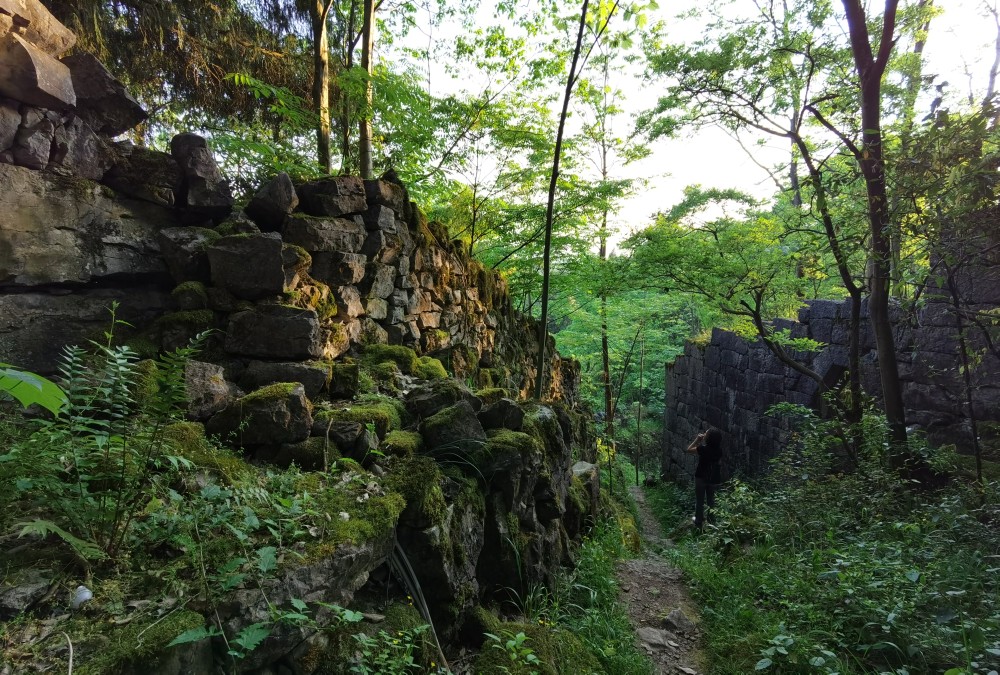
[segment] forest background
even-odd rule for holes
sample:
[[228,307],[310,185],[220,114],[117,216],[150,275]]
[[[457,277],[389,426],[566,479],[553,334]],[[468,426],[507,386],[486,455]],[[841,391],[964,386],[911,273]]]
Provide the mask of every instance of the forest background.
[[[849,33],[841,2],[747,0],[683,6],[597,1],[585,13],[582,51],[556,186],[548,324],[560,350],[583,364],[584,392],[610,440],[652,461],[663,413],[663,366],[683,350],[684,341],[716,326],[767,337],[769,319],[793,316],[804,300],[865,293],[871,243],[865,224],[865,183],[857,153],[863,133]],[[540,313],[546,202],[559,115],[582,9],[573,2],[503,0],[483,4],[437,0],[185,0],[151,3],[134,0],[69,0],[44,3],[136,94],[152,115],[130,140],[164,150],[174,132],[195,130],[208,136],[237,193],[246,199],[267,175],[283,170],[300,180],[328,172],[378,175],[392,169],[422,206],[485,263],[505,273],[518,311]],[[880,97],[892,233],[892,293],[901,303],[919,306],[945,226],[995,203],[997,113],[994,97],[1000,50],[997,2],[901,3]],[[878,2],[865,9],[877,47],[882,19]]]

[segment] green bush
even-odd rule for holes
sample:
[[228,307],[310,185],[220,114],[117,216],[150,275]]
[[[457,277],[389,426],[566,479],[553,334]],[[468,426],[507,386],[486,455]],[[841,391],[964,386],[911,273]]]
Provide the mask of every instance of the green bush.
[[[984,672],[1000,667],[1000,589],[996,561],[1000,552],[1000,531],[994,524],[1000,511],[1000,485],[993,483],[982,489],[959,480],[936,492],[918,490],[885,467],[883,426],[877,418],[865,421],[865,451],[855,472],[835,472],[822,422],[806,418],[800,432],[802,442],[779,457],[770,476],[751,483],[736,482],[720,495],[720,517],[704,536],[684,539],[671,555],[689,578],[703,610],[708,650],[716,673],[771,672],[775,673]],[[691,506],[680,507],[678,490],[663,484],[646,490],[670,529],[689,514]]]

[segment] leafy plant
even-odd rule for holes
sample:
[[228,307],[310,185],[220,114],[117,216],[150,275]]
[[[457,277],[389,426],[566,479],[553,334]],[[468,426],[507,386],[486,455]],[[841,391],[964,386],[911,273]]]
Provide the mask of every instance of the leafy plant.
[[57,385],[48,379],[37,374],[15,368],[9,364],[0,363],[0,393],[7,394],[13,397],[25,408],[36,404],[48,410],[54,415],[58,415],[68,402],[65,392]]
[[425,625],[408,630],[397,631],[394,635],[381,630],[374,637],[361,632],[353,636],[360,649],[358,661],[351,665],[351,672],[363,675],[403,675],[407,673],[419,672],[421,668],[415,657],[420,637],[429,627]]
[[[490,646],[505,653],[510,662],[516,667],[522,667],[527,668],[530,675],[538,675],[537,667],[541,664],[538,657],[527,643],[529,639],[524,632],[512,633],[504,631],[502,637],[491,633],[486,633],[485,637],[491,641]],[[511,672],[509,668],[503,667],[504,672]]]

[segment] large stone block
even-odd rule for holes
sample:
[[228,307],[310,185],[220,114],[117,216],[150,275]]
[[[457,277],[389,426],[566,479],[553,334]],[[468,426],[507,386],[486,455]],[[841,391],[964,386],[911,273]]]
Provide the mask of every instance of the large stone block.
[[276,233],[264,233],[255,235],[233,235],[221,238],[207,249],[212,282],[241,298],[253,300],[281,294],[285,289],[286,277],[282,253],[283,245],[281,237]]
[[77,99],[76,108],[78,115],[96,132],[108,137],[117,136],[135,127],[146,120],[148,116],[137,101],[129,94],[125,88],[104,66],[97,58],[87,52],[78,52],[61,60],[69,69]]
[[286,219],[283,231],[285,241],[302,247],[311,253],[324,252],[360,253],[365,240],[366,230],[360,218],[353,219],[330,217],[315,217],[299,214],[293,214]]
[[177,161],[169,154],[135,146],[130,142],[115,143],[114,163],[104,175],[102,182],[112,188],[134,198],[169,207],[174,206],[183,182],[184,175]]
[[42,110],[28,106],[22,106],[22,122],[16,134],[12,151],[15,164],[34,170],[42,170],[48,165],[55,128],[55,123]]
[[56,176],[0,163],[0,215],[0,285],[7,283],[22,285],[84,283],[107,277],[162,278],[167,270],[158,255],[157,231],[175,224],[174,213],[152,205],[118,198],[98,184],[82,179]]
[[189,281],[207,282],[210,278],[211,272],[207,250],[209,246],[220,238],[217,232],[206,228],[188,227],[176,227],[162,229],[158,234],[158,241],[162,255],[171,276],[177,284]]
[[287,216],[297,207],[299,200],[291,180],[287,173],[282,172],[263,184],[245,208],[245,212],[257,225],[264,232],[280,230]]
[[83,119],[70,115],[59,125],[55,127],[52,139],[48,169],[96,181],[100,181],[113,163],[113,156],[105,141],[99,137]]
[[206,426],[207,432],[244,447],[263,446],[272,446],[303,441],[309,437],[312,424],[311,408],[303,386],[298,383],[278,383],[258,390],[237,400],[221,412],[212,417]]
[[39,107],[55,110],[65,110],[77,104],[70,71],[68,67],[15,33],[8,33],[0,37],[0,64],[4,64],[0,71],[0,94]]
[[254,309],[235,313],[230,317],[225,345],[226,351],[231,354],[261,358],[296,360],[305,360],[323,357],[323,340],[316,311],[281,305],[263,305]]
[[323,362],[274,362],[252,361],[239,381],[241,386],[246,390],[253,390],[277,382],[297,382],[303,385],[307,396],[311,399],[320,393],[326,387],[331,377],[331,365]]
[[363,279],[366,269],[367,257],[359,254],[335,252],[313,252],[312,257],[312,266],[309,274],[315,279],[333,287],[345,285],[355,285]]
[[343,176],[321,179],[298,186],[298,194],[302,211],[311,216],[326,217],[338,217],[346,215],[364,213],[368,209],[364,184],[360,178]]
[[195,212],[220,221],[232,211],[234,201],[229,184],[219,169],[205,139],[195,134],[186,133],[175,136],[171,141],[171,153],[183,172],[184,180],[177,204]]

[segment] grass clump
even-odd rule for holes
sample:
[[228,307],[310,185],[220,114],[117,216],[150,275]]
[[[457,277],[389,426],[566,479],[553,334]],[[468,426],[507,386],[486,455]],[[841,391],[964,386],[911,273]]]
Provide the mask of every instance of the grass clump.
[[[717,673],[768,672],[772,673],[985,672],[1000,667],[1000,589],[995,562],[1000,552],[1000,484],[975,486],[962,479],[934,492],[915,490],[887,468],[884,427],[871,419],[863,426],[866,444],[855,471],[833,471],[825,424],[809,417],[800,431],[802,442],[779,456],[770,475],[752,482],[736,482],[721,494],[717,523],[702,536],[683,538],[671,556],[691,581],[694,594],[702,606],[707,651]],[[650,503],[669,530],[689,515],[693,499],[670,484],[647,488]]]

